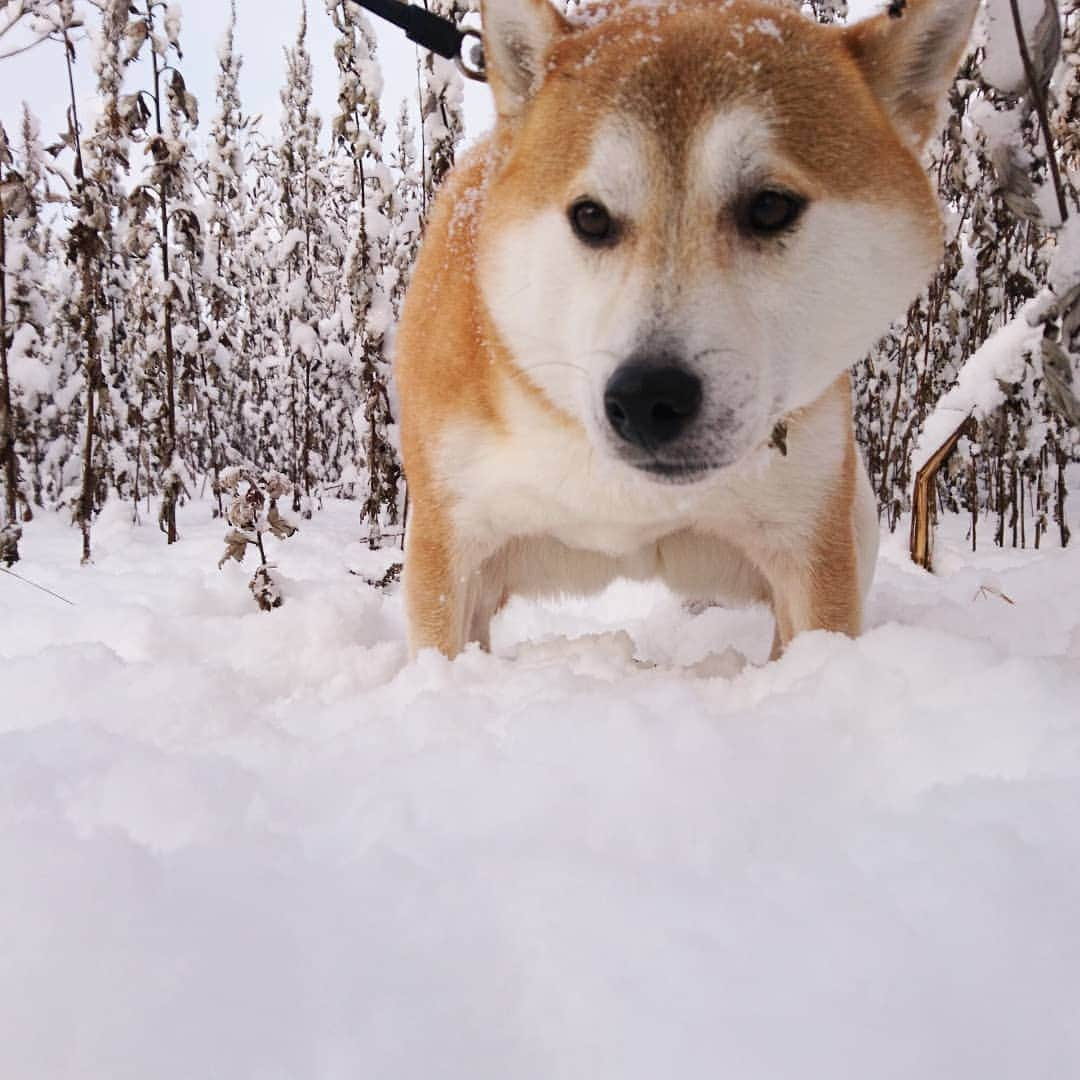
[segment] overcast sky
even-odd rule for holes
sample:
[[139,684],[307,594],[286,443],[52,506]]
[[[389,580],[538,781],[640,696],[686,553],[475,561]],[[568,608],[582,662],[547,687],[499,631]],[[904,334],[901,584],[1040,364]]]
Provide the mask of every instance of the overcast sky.
[[[266,136],[275,136],[280,123],[280,92],[284,71],[283,47],[294,41],[300,14],[300,0],[238,0],[237,46],[244,59],[239,88],[246,113],[263,115],[262,130]],[[68,94],[62,47],[48,41],[26,54],[0,61],[0,120],[14,137],[24,99],[41,119],[43,136],[48,142],[62,130]],[[200,104],[200,133],[205,134],[215,109],[213,100],[218,48],[226,25],[229,5],[223,0],[183,0],[181,41],[185,55],[178,65]],[[416,106],[416,50],[401,33],[374,20],[379,38],[379,56],[384,78],[383,114],[391,130],[400,100],[405,96]],[[336,106],[337,73],[332,51],[334,32],[322,0],[309,0],[309,48],[313,60],[316,106],[324,121],[324,138]],[[466,136],[474,138],[489,127],[492,116],[489,91],[483,84],[466,82]],[[76,66],[76,87],[80,100],[80,121],[85,128],[94,112],[93,77],[89,44],[81,43]],[[883,6],[874,0],[851,0],[853,17]],[[133,83],[139,73],[133,70],[129,77]],[[10,47],[10,38],[4,39],[3,49]]]

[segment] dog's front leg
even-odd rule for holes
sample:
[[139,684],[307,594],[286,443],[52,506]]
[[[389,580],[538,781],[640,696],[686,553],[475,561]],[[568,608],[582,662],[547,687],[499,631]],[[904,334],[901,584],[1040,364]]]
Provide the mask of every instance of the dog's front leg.
[[474,610],[479,594],[479,566],[475,565],[455,535],[449,516],[442,507],[418,498],[410,508],[405,556],[404,584],[409,646],[411,656],[425,648],[434,648],[451,658],[457,655],[467,642],[474,620]]
[[404,570],[405,601],[410,652],[414,656],[421,649],[434,647],[452,659],[470,642],[477,642],[486,652],[490,647],[490,625],[492,618],[506,600],[503,561],[490,553],[490,545],[471,543],[457,533],[442,506],[418,499],[410,508]]
[[861,631],[862,606],[854,525],[848,514],[831,521],[827,519],[819,523],[814,542],[806,553],[777,553],[761,566],[769,583],[776,626],[771,659],[776,659],[797,634],[805,630],[823,629],[855,636]]

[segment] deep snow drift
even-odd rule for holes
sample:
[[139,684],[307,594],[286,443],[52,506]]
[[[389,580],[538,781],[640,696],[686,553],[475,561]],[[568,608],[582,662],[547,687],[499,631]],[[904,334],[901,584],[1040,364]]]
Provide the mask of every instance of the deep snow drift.
[[263,615],[245,588],[253,566],[216,568],[223,531],[202,506],[187,508],[181,544],[169,550],[156,530],[109,516],[96,528],[96,565],[78,568],[78,535],[55,518],[29,525],[16,571],[71,598],[74,608],[0,574],[0,1076],[14,1080],[275,1080],[613,1078],[1065,1080],[1080,1069],[1080,549],[965,553],[960,531],[939,536],[937,578],[906,563],[900,537],[886,539],[863,639],[804,635],[780,662],[761,666],[772,632],[764,611],[691,613],[656,589],[617,587],[600,599],[548,608],[515,602],[497,625],[498,654],[405,663],[400,597],[373,591],[348,566],[376,576],[390,559],[352,542],[355,507],[333,505],[274,550],[287,604]]

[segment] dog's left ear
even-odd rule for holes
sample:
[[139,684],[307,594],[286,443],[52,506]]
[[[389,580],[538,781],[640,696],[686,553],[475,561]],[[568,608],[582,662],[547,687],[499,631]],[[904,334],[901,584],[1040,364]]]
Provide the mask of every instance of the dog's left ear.
[[920,150],[935,132],[944,98],[967,46],[979,0],[892,0],[886,12],[853,25],[844,32],[847,45],[867,80],[906,139]]
[[571,31],[570,24],[559,14],[548,0],[483,0],[481,8],[486,71],[495,99],[498,116],[510,119],[520,114],[543,80],[545,55],[556,40]]

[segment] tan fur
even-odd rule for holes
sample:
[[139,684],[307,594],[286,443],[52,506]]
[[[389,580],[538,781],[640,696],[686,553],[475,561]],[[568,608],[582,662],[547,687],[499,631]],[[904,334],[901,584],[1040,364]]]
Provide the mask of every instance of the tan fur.
[[[778,560],[764,568],[772,588],[771,599],[777,624],[772,657],[777,657],[796,634],[805,629],[823,629],[855,636],[862,630],[855,517],[855,487],[856,453],[853,431],[849,422],[843,436],[844,446],[842,463],[831,490],[822,502],[803,561]],[[846,414],[850,412],[850,381],[846,376],[829,391],[829,396],[839,398]]]
[[[929,260],[938,244],[937,208],[927,179],[859,64],[882,64],[879,35],[819,27],[786,8],[741,1],[683,0],[676,7],[624,6],[595,26],[574,29],[554,15],[558,35],[547,57],[543,86],[522,112],[493,72],[501,118],[492,137],[468,154],[437,199],[407,299],[397,344],[396,372],[402,405],[402,443],[411,500],[405,583],[411,648],[434,647],[452,657],[471,639],[487,647],[489,620],[510,592],[591,591],[617,576],[659,577],[681,592],[771,601],[777,620],[777,651],[805,628],[859,633],[862,594],[869,579],[865,515],[857,513],[857,470],[847,375],[788,419],[790,459],[770,458],[761,481],[774,500],[756,512],[753,479],[720,480],[725,506],[746,506],[745,512],[717,516],[703,500],[699,511],[684,513],[665,490],[656,497],[673,506],[668,533],[660,525],[631,553],[571,541],[553,520],[552,531],[509,535],[500,515],[514,491],[498,480],[488,507],[473,504],[466,473],[523,451],[520,434],[523,418],[589,476],[601,467],[579,421],[550,400],[507,348],[482,297],[480,277],[495,239],[516,223],[577,196],[570,186],[587,162],[599,126],[613,115],[627,117],[654,136],[648,172],[647,214],[633,225],[633,258],[658,266],[678,254],[680,273],[699,265],[725,267],[738,258],[738,240],[726,220],[704,229],[687,181],[688,157],[705,121],[719,109],[747,102],[767,111],[793,184],[809,196],[879,204],[908,216]],[[613,491],[612,513],[651,512],[632,487]],[[801,518],[773,520],[788,488],[808,505]],[[757,20],[769,20],[783,36],[782,50],[772,34],[746,31]],[[806,461],[832,462],[812,471]],[[674,217],[662,207],[685,208]]]

